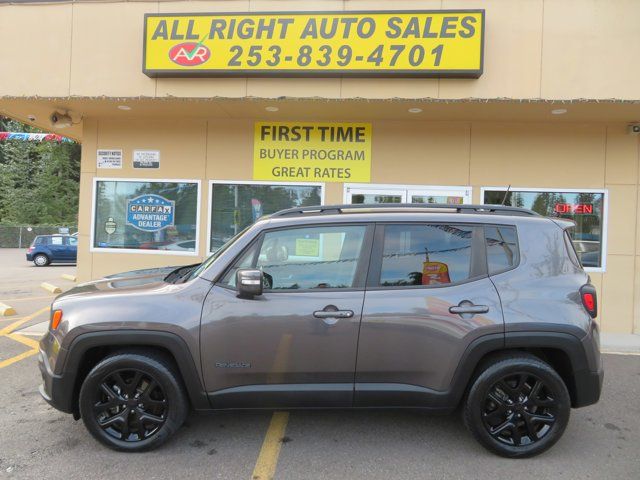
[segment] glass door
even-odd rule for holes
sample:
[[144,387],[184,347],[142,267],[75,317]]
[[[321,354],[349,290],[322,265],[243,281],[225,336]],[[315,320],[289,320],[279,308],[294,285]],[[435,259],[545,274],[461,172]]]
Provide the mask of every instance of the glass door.
[[425,189],[409,189],[407,192],[407,203],[441,204],[471,204],[471,188],[429,187]]
[[351,188],[347,187],[345,191],[346,193],[346,203],[351,204],[377,204],[400,203],[406,203],[406,192],[404,189],[386,188]]
[[351,185],[347,184],[344,188],[344,201],[348,204],[369,204],[392,203],[413,203],[436,204],[471,204],[471,187],[419,186],[410,186],[353,184]]

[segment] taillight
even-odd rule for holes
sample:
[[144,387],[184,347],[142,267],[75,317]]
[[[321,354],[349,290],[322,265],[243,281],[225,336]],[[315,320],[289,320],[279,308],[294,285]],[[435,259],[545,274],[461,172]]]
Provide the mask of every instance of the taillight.
[[62,319],[63,314],[62,310],[54,310],[52,313],[51,319],[50,326],[52,330],[57,330],[58,327]]
[[597,316],[597,299],[596,290],[594,286],[590,284],[586,284],[581,287],[580,292],[581,300],[584,307],[591,317],[594,318]]
[[31,253],[34,249],[35,247],[34,246],[30,246],[28,249],[28,253]]

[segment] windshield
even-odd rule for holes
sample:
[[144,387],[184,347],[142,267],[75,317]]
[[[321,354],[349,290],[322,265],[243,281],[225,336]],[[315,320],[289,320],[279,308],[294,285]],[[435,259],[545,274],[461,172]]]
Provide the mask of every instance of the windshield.
[[200,275],[204,271],[225,251],[252,226],[250,224],[230,239],[225,243],[209,257],[202,263],[196,268],[189,272],[188,278],[185,278],[185,282]]

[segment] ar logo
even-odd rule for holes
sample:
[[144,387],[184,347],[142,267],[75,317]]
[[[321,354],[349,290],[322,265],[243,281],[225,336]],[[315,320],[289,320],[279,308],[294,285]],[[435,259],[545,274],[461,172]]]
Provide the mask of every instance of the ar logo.
[[203,45],[202,42],[183,42],[172,47],[169,51],[169,58],[175,63],[182,66],[195,66],[203,64],[211,58],[211,51],[207,46]]

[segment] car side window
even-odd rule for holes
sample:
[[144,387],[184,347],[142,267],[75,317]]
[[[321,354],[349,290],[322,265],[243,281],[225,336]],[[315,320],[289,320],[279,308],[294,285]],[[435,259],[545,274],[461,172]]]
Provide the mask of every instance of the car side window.
[[488,272],[491,274],[510,269],[516,266],[519,261],[519,252],[515,227],[507,226],[485,226],[485,241],[486,247]]
[[222,283],[231,286],[235,286],[235,272],[240,268],[257,268],[263,270],[266,290],[290,290],[336,288],[350,288],[354,286],[357,268],[365,238],[366,226],[328,226],[295,228],[269,231],[264,234],[262,241],[252,247],[239,258],[225,276]]
[[53,236],[51,237],[50,238],[50,244],[53,245],[63,245],[63,237],[59,236]]
[[472,276],[472,248],[474,228],[470,226],[437,224],[394,224],[385,226],[380,277],[378,285],[384,287],[407,286],[428,286],[448,284],[464,281]]
[[67,237],[68,245],[73,246],[77,246],[77,238],[75,237]]

